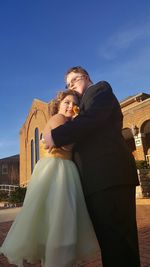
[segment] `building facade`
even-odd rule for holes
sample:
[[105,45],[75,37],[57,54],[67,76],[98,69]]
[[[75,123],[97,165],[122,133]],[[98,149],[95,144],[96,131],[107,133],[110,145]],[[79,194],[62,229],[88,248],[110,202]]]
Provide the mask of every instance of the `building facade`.
[[20,181],[19,180],[19,155],[14,155],[9,157],[0,159],[0,185],[19,185]]
[[[148,94],[141,93],[134,96],[128,98],[120,102],[121,107],[124,117],[123,124],[123,128],[122,132],[125,139],[136,160],[145,160],[150,161],[150,95]],[[48,103],[35,99],[33,102],[27,118],[20,131],[20,185],[25,186],[27,185],[31,175],[34,167],[36,163],[40,157],[40,152],[39,143],[42,136],[42,132],[44,127],[50,116],[49,113],[49,103]]]
[[42,133],[43,129],[49,118],[49,107],[48,103],[46,103],[37,99],[35,99],[32,104],[31,108],[25,122],[22,127],[20,131],[20,186],[25,186],[27,185],[31,175],[34,167],[37,161],[39,160],[40,156],[39,146],[39,142],[42,137]]
[[141,93],[137,95],[136,95],[125,100],[120,103],[122,111],[124,116],[123,123],[123,128],[122,132],[125,139],[136,160],[146,160],[150,165],[150,95],[148,94]]

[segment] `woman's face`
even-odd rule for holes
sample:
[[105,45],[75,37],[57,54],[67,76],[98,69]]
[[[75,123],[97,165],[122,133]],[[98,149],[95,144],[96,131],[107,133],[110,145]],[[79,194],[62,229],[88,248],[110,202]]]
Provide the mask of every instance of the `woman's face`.
[[78,100],[76,96],[71,95],[67,95],[60,103],[59,109],[58,113],[64,115],[65,117],[69,117],[69,118],[73,117],[74,113],[73,109],[74,105],[78,105]]

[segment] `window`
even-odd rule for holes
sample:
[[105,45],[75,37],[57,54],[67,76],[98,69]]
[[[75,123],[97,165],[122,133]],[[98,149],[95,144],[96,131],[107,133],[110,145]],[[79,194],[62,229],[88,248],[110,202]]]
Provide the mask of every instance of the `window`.
[[8,174],[8,165],[6,164],[2,164],[2,175],[4,175]]
[[39,131],[37,127],[35,130],[35,162],[36,164],[39,159]]
[[34,142],[32,138],[31,143],[31,174],[33,172],[34,166]]
[[40,135],[40,141],[42,138],[42,132]]

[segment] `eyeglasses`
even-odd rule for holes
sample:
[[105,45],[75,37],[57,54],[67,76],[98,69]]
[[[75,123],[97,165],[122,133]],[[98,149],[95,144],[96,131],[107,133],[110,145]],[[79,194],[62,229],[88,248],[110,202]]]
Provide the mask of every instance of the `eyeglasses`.
[[77,76],[70,81],[71,82],[67,84],[65,88],[68,89],[72,88],[71,87],[71,85],[73,85],[77,82],[83,79],[84,76],[85,78],[85,75],[79,75],[81,76]]

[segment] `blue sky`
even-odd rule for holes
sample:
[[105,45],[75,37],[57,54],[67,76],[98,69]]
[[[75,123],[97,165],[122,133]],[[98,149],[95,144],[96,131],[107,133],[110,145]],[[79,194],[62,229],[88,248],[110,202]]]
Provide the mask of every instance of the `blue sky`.
[[64,0],[0,0],[0,110],[0,158],[2,158],[19,153],[19,131],[27,116],[32,103],[33,99],[37,98],[47,102],[54,97],[57,91],[64,88],[64,74],[69,67],[80,65],[87,69],[93,81],[106,80],[111,84],[116,95],[119,101],[131,95],[137,94],[141,92],[150,93],[150,0],[128,0],[124,1],[116,0],[111,1],[105,0],[78,0],[74,1]]

